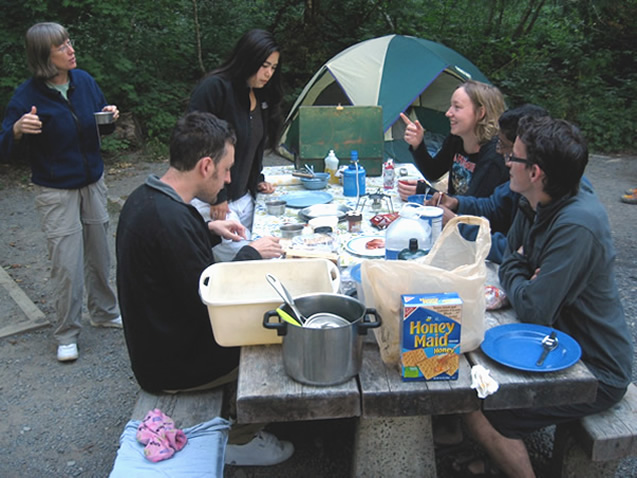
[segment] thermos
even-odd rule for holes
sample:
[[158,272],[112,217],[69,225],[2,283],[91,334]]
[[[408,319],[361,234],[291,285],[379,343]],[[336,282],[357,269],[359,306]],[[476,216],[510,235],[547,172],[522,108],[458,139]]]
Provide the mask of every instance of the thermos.
[[354,149],[351,153],[351,162],[347,169],[343,170],[343,192],[344,196],[355,197],[364,195],[366,191],[365,187],[366,177],[365,169],[358,163],[358,152]]

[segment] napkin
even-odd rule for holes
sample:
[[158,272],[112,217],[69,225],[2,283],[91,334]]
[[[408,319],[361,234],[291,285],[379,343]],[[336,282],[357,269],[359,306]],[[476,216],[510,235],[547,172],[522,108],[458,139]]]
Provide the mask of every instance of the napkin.
[[471,376],[472,380],[471,384],[471,388],[476,390],[479,398],[483,399],[497,391],[500,385],[489,375],[490,371],[482,366],[480,365],[474,365],[471,369]]

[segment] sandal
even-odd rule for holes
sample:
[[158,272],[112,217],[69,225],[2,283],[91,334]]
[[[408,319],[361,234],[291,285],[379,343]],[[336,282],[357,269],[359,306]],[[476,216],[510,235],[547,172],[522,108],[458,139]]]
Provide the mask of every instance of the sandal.
[[488,457],[471,453],[460,457],[452,462],[452,468],[454,476],[458,478],[496,478],[502,476],[499,469],[491,462]]
[[621,196],[621,201],[625,203],[632,204],[637,204],[637,188],[632,190],[632,193],[627,193]]

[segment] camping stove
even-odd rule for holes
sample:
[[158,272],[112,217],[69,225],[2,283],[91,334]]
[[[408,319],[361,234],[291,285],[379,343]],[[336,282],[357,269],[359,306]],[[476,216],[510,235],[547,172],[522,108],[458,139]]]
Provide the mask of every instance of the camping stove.
[[392,201],[390,196],[382,192],[381,187],[375,192],[371,193],[367,193],[359,197],[357,201],[356,210],[362,210],[365,206],[368,199],[371,199],[371,209],[374,211],[380,211],[383,207],[383,202],[385,203],[387,208],[388,212],[393,213],[393,206]]

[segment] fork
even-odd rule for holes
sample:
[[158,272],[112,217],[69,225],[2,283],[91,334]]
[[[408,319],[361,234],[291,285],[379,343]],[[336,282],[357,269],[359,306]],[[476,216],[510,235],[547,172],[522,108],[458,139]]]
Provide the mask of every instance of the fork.
[[543,350],[541,355],[536,363],[536,366],[542,366],[548,354],[558,346],[558,340],[556,336],[556,331],[553,330],[550,335],[546,336],[542,339]]

